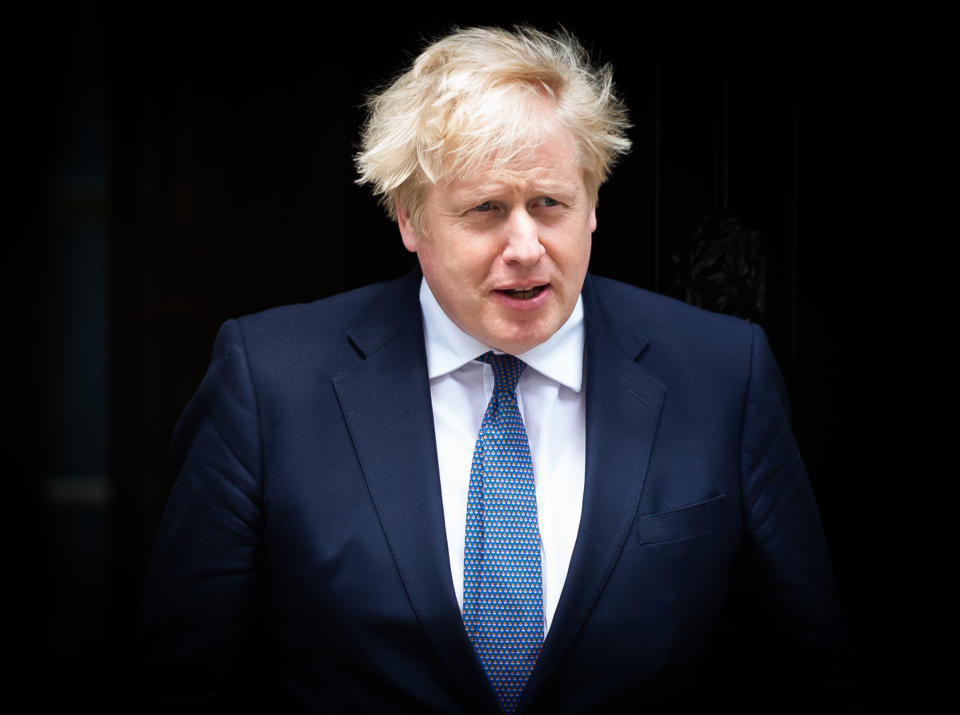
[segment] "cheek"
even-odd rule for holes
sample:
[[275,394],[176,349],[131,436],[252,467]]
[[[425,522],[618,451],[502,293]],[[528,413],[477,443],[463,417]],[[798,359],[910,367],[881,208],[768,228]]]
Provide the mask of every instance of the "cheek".
[[432,282],[437,271],[435,267],[435,262],[433,252],[428,248],[421,245],[417,252],[417,258],[424,276]]
[[429,250],[420,252],[420,264],[423,273],[441,304],[448,311],[462,312],[470,304],[476,292],[476,287],[483,280],[478,272],[464,256],[458,256],[455,251],[441,251]]
[[583,269],[588,262],[591,251],[592,239],[591,233],[585,230],[584,223],[579,222],[572,222],[565,230],[561,230],[556,233],[555,240],[551,242],[553,246],[552,254],[559,267],[565,272],[577,272]]
[[468,243],[463,243],[445,252],[443,262],[440,266],[445,273],[445,280],[451,283],[455,283],[462,287],[475,286],[484,282],[488,277],[496,259],[496,254],[485,250],[485,244],[479,240],[472,245]]

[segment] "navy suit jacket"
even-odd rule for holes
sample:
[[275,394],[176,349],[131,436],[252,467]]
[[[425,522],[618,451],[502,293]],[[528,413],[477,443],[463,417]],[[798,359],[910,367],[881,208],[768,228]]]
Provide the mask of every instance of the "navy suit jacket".
[[[227,698],[257,691],[274,711],[347,712],[498,712],[495,697],[464,630],[449,569],[418,289],[419,274],[312,303],[281,308],[226,323],[219,333],[208,373],[176,427],[173,454],[179,475],[155,542],[138,630],[134,671],[144,711],[212,710]],[[760,328],[616,282],[588,276],[583,291],[585,313],[586,471],[581,524],[562,596],[519,710],[533,713],[686,712],[694,709],[704,656],[716,635],[735,578],[767,633],[778,668],[797,684],[770,713],[793,703],[841,710],[856,698],[855,673],[836,602],[830,564],[811,488],[793,438],[782,381]]]

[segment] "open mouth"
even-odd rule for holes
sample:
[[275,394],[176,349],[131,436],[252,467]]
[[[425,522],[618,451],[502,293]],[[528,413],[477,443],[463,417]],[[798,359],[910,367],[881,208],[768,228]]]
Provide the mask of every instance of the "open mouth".
[[548,286],[544,285],[540,285],[527,289],[508,289],[499,291],[515,299],[526,300],[533,298],[540,294]]

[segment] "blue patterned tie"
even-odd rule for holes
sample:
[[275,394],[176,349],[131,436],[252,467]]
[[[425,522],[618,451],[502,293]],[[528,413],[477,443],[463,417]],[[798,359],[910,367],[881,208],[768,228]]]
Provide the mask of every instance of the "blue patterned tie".
[[495,380],[494,391],[483,418],[474,454],[468,492],[464,572],[464,621],[466,629],[505,712],[513,712],[533,668],[543,640],[544,626],[540,547],[533,466],[528,440],[516,398],[516,385],[526,364],[511,355],[498,355],[488,352],[477,359],[492,365]]

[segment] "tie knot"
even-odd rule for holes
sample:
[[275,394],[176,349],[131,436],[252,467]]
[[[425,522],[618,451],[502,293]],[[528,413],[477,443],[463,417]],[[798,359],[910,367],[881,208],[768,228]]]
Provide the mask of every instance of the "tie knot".
[[495,382],[494,387],[494,392],[505,392],[512,395],[515,391],[518,381],[526,365],[523,361],[510,354],[495,354],[491,350],[476,359],[490,364],[493,370]]

